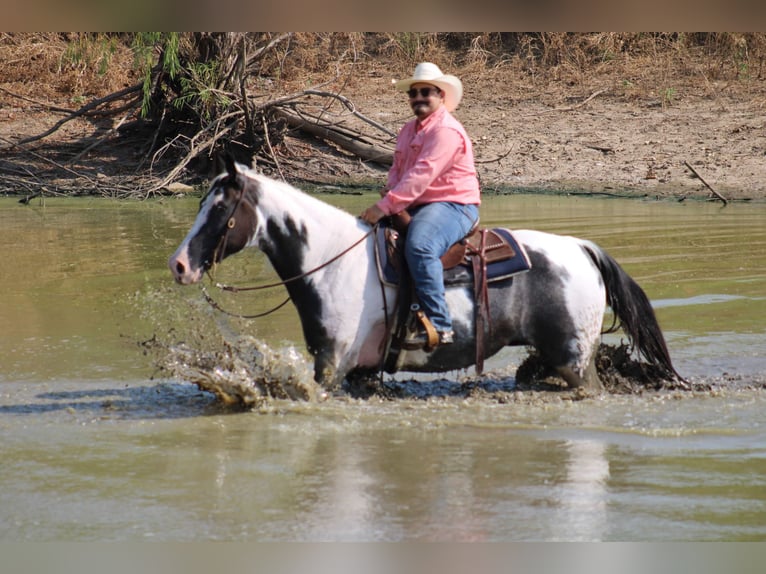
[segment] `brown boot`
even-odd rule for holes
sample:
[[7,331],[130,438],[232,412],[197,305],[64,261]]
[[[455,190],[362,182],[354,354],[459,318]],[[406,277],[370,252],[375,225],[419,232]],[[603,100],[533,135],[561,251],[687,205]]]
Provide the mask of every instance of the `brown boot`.
[[[424,330],[420,330],[415,333],[411,334],[405,338],[402,343],[402,347],[407,350],[415,350],[427,348],[428,340],[427,334]],[[447,331],[442,331],[438,332],[438,340],[435,346],[450,344],[454,343],[454,332],[451,330]]]

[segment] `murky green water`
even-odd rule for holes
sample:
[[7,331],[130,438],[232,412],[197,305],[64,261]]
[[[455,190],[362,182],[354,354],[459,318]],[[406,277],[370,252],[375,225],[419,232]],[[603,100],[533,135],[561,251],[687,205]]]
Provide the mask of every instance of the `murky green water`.
[[[173,286],[164,262],[191,225],[197,205],[194,199],[134,204],[92,200],[48,200],[45,206],[21,206],[13,199],[0,199],[0,234],[5,256],[0,285],[0,540],[45,540],[766,540],[766,391],[758,387],[766,377],[766,205],[728,205],[534,196],[486,197],[482,209],[483,223],[542,229],[591,238],[607,248],[645,288],[655,304],[678,369],[688,377],[716,382],[717,392],[510,402],[434,397],[424,400],[379,401],[332,400],[316,404],[278,401],[262,412],[229,413],[192,385],[153,376],[153,361],[138,343],[151,337],[195,334],[217,344],[216,333],[240,330],[242,323],[220,317],[201,300],[199,289]],[[295,312],[287,306],[268,319],[245,324],[251,334],[277,348],[301,343]],[[267,262],[255,251],[228,260],[217,272],[220,281],[250,285],[274,278]],[[282,301],[282,291],[252,297],[216,295],[232,311],[256,313]],[[488,361],[491,377],[510,377],[522,354],[512,350]],[[370,195],[325,197],[355,214],[372,199]]]

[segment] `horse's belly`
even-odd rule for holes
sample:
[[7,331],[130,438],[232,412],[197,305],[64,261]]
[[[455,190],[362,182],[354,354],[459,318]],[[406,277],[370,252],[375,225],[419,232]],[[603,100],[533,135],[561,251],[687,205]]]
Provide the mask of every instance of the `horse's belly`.
[[384,323],[381,323],[372,328],[366,339],[363,342],[356,362],[357,366],[365,368],[375,368],[379,367],[382,359],[384,341],[386,334],[386,328]]

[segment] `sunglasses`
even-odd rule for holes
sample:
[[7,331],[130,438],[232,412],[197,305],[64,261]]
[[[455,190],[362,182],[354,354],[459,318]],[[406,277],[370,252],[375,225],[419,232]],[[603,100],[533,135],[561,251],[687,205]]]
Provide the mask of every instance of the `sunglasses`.
[[415,98],[418,94],[425,98],[430,96],[432,92],[434,92],[439,95],[442,91],[437,88],[429,87],[422,87],[418,89],[412,88],[407,91],[409,98]]

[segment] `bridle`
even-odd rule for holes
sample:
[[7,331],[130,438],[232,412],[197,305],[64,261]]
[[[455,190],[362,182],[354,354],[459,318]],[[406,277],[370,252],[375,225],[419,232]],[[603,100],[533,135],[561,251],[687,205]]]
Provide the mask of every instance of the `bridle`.
[[239,195],[230,216],[227,221],[226,229],[224,233],[221,237],[213,252],[212,263],[211,267],[213,267],[223,260],[230,231],[234,229],[236,225],[236,221],[235,214],[243,203],[245,192],[243,187],[239,191]]

